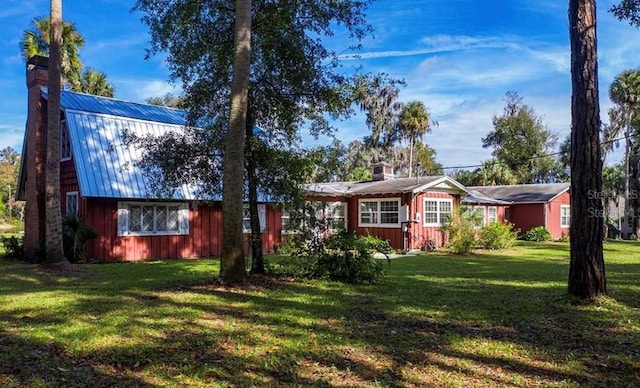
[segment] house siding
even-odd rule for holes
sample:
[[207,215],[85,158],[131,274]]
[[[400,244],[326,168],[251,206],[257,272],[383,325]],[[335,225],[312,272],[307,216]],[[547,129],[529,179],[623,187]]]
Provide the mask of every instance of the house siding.
[[[189,203],[189,235],[137,236],[118,236],[117,226],[118,222],[117,217],[118,201],[113,199],[89,198],[80,200],[81,217],[98,232],[99,237],[87,244],[87,258],[103,262],[152,260],[153,259],[178,259],[204,257],[216,257],[220,255],[222,240],[222,206],[218,203],[209,204],[203,203]],[[281,232],[279,210],[271,206],[267,206],[266,221],[266,228],[263,234],[263,251],[269,253],[275,251],[275,246],[281,242],[280,233]],[[249,234],[244,234],[245,252],[250,255]]]
[[410,224],[409,244],[409,249],[416,249],[420,250],[424,249],[425,245],[430,242],[439,247],[447,245],[447,233],[444,232],[441,227],[435,226],[424,226],[424,201],[427,199],[447,199],[452,201],[452,211],[455,211],[460,205],[460,196],[445,192],[429,191],[415,195],[411,208],[414,209],[410,214],[412,220],[416,220],[416,213],[420,213],[420,222],[415,222]]
[[544,212],[545,204],[540,203],[538,204],[513,204],[510,209],[510,221],[514,224],[515,228],[520,230],[520,235],[525,233],[534,227],[539,226],[545,226],[545,221]]
[[401,226],[395,227],[386,227],[360,226],[359,211],[360,204],[359,203],[360,200],[367,200],[393,198],[400,198],[400,206],[404,206],[407,205],[406,197],[398,194],[390,194],[388,195],[354,196],[348,199],[348,207],[347,211],[348,217],[348,230],[353,231],[358,235],[369,235],[377,237],[383,240],[387,240],[393,248],[400,249],[402,248],[403,234]]
[[547,228],[551,234],[553,239],[558,239],[564,236],[568,236],[569,232],[569,227],[565,228],[561,227],[561,207],[564,205],[570,205],[570,196],[569,192],[565,192],[557,197],[552,201],[547,204]]

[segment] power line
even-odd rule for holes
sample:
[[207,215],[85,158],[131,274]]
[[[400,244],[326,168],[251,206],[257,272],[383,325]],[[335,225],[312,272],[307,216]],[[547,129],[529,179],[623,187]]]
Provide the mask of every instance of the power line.
[[[496,161],[492,163],[484,163],[471,165],[444,167],[438,168],[442,170],[464,169],[481,167],[494,165],[499,164],[507,164],[502,161]],[[534,156],[522,160],[522,162],[527,162],[533,160],[547,157],[552,156],[557,156],[563,153],[559,151],[556,152]],[[624,136],[598,143],[601,145],[611,143],[625,139],[631,136]]]

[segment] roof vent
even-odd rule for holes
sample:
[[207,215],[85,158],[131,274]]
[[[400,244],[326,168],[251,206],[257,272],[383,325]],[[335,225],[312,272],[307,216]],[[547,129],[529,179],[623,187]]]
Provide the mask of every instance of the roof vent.
[[392,165],[385,162],[380,162],[373,165],[373,180],[376,181],[389,180],[394,178],[394,170]]

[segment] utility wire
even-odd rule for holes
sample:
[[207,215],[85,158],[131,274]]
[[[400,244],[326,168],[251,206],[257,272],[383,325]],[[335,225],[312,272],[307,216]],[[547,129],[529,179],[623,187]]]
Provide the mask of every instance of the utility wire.
[[[465,165],[461,166],[441,167],[440,170],[447,170],[464,169],[481,167],[499,164],[507,164],[502,161],[494,161],[496,162],[485,164]],[[557,152],[549,153],[527,158],[522,160],[522,162],[525,162],[550,156],[556,156],[564,153],[559,151]],[[626,139],[626,138],[630,136],[624,136],[602,142],[601,141],[599,145],[607,144]]]

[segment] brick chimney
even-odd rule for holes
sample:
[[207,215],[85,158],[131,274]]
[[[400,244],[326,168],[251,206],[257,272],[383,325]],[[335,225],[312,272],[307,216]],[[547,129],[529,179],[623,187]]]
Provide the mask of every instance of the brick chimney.
[[392,165],[385,162],[379,162],[373,165],[373,180],[376,181],[389,180],[394,178],[394,170]]
[[45,177],[46,155],[47,109],[47,101],[42,97],[41,86],[48,87],[48,58],[36,55],[27,61],[26,76],[26,82],[28,90],[28,112],[25,137],[25,151],[23,168],[25,169],[25,238],[24,245],[26,258],[34,260],[38,251],[44,243],[45,237]]

